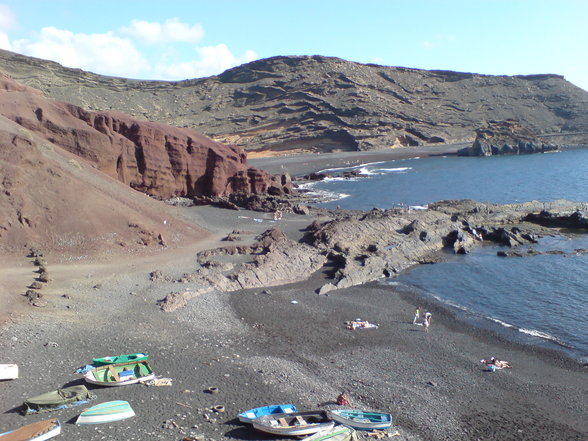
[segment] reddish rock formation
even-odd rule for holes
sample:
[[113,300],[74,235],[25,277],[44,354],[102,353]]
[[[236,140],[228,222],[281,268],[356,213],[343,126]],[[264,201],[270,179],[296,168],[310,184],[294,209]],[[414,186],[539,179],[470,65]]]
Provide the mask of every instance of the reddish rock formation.
[[164,199],[177,196],[198,196],[202,195],[219,196],[241,191],[247,193],[288,192],[292,189],[289,180],[272,176],[264,171],[249,167],[245,153],[237,147],[229,146],[213,141],[190,129],[138,120],[122,113],[110,112],[90,112],[72,104],[48,100],[39,91],[22,85],[5,76],[0,74],[0,114],[50,142],[93,163],[99,170],[139,191]]

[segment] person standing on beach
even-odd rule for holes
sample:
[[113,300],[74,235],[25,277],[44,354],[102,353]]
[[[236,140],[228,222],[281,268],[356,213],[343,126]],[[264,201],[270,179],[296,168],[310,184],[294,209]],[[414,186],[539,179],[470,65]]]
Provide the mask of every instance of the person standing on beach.
[[417,307],[415,311],[413,321],[413,325],[416,324],[420,316],[420,307]]
[[426,312],[424,318],[424,320],[423,324],[425,328],[425,331],[428,332],[431,321],[432,314],[430,312]]

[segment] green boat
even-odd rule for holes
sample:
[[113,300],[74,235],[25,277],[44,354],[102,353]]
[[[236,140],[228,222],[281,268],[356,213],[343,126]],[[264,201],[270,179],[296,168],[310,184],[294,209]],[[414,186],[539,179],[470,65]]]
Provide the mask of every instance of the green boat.
[[111,364],[94,368],[84,375],[86,382],[93,384],[104,386],[121,386],[133,384],[143,381],[147,381],[152,379],[156,376],[147,361],[132,362]]
[[23,405],[23,410],[25,414],[44,412],[67,408],[86,403],[96,397],[88,391],[86,387],[82,385],[78,385],[60,389],[36,396],[26,400]]
[[132,353],[134,354],[129,354],[114,356],[108,356],[100,358],[93,358],[92,363],[95,367],[113,364],[142,361],[148,360],[149,358],[148,354],[142,353]]

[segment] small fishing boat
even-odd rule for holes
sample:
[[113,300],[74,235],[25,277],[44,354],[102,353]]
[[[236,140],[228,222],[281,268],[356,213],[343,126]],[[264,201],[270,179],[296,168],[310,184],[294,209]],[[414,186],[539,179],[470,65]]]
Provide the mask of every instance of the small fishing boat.
[[303,438],[303,441],[354,441],[358,438],[355,430],[349,427],[340,425],[336,425],[330,429],[318,432],[308,437]]
[[23,412],[26,414],[38,413],[52,411],[71,407],[87,403],[96,396],[89,392],[85,386],[81,385],[77,385],[49,392],[27,399],[23,405]]
[[281,404],[279,405],[270,405],[256,408],[243,412],[238,415],[238,419],[242,422],[247,423],[253,423],[253,421],[263,416],[268,415],[280,413],[292,413],[297,411],[297,408],[292,404]]
[[15,430],[0,434],[0,441],[44,441],[59,435],[61,431],[61,425],[59,419],[51,419],[29,424],[27,425]]
[[309,412],[301,412],[273,414],[263,416],[253,421],[253,427],[258,430],[268,433],[284,436],[295,436],[308,435],[332,428],[335,422],[329,418],[326,411],[311,411]]
[[334,409],[328,411],[328,414],[331,419],[344,425],[354,428],[354,429],[367,430],[388,429],[392,424],[392,415],[387,413],[366,411],[357,409]]
[[105,402],[89,408],[82,412],[76,421],[76,424],[94,424],[107,423],[129,418],[135,416],[135,413],[127,401],[117,400],[119,401],[113,401]]
[[153,379],[155,375],[147,361],[140,361],[138,362],[132,362],[113,364],[97,367],[84,374],[85,381],[89,383],[104,386],[121,386],[133,384],[143,381],[147,381]]
[[149,359],[148,355],[144,353],[132,353],[134,354],[129,354],[114,356],[110,356],[99,358],[94,358],[91,363],[96,367],[110,364],[114,364],[130,362],[144,361]]
[[8,380],[17,379],[19,376],[19,372],[18,365],[14,364],[0,364],[0,380]]

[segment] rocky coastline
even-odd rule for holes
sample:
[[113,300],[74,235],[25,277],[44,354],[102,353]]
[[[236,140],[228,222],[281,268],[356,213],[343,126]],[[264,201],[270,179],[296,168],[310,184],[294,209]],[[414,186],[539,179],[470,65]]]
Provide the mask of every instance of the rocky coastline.
[[[369,212],[352,212],[344,210],[317,210],[307,206],[304,211],[295,204],[292,213],[303,214],[312,213],[318,218],[304,229],[304,235],[298,240],[289,239],[280,229],[278,225],[257,236],[253,244],[248,246],[227,245],[197,253],[198,269],[192,273],[184,275],[179,281],[197,283],[203,289],[187,295],[196,295],[213,289],[231,293],[244,289],[270,287],[307,280],[312,274],[327,267],[325,282],[316,288],[317,294],[325,294],[333,290],[369,283],[385,277],[394,277],[413,265],[438,262],[442,257],[442,251],[449,249],[458,254],[469,253],[473,248],[490,242],[505,245],[516,251],[504,255],[532,255],[518,249],[538,242],[542,236],[558,234],[561,228],[586,230],[588,223],[588,204],[564,200],[547,203],[534,202],[500,205],[464,200],[460,201],[442,201],[432,204],[424,211],[407,208],[383,210],[375,209]],[[234,231],[224,240],[232,241],[239,240],[239,231]],[[161,308],[168,308],[166,300]]]

